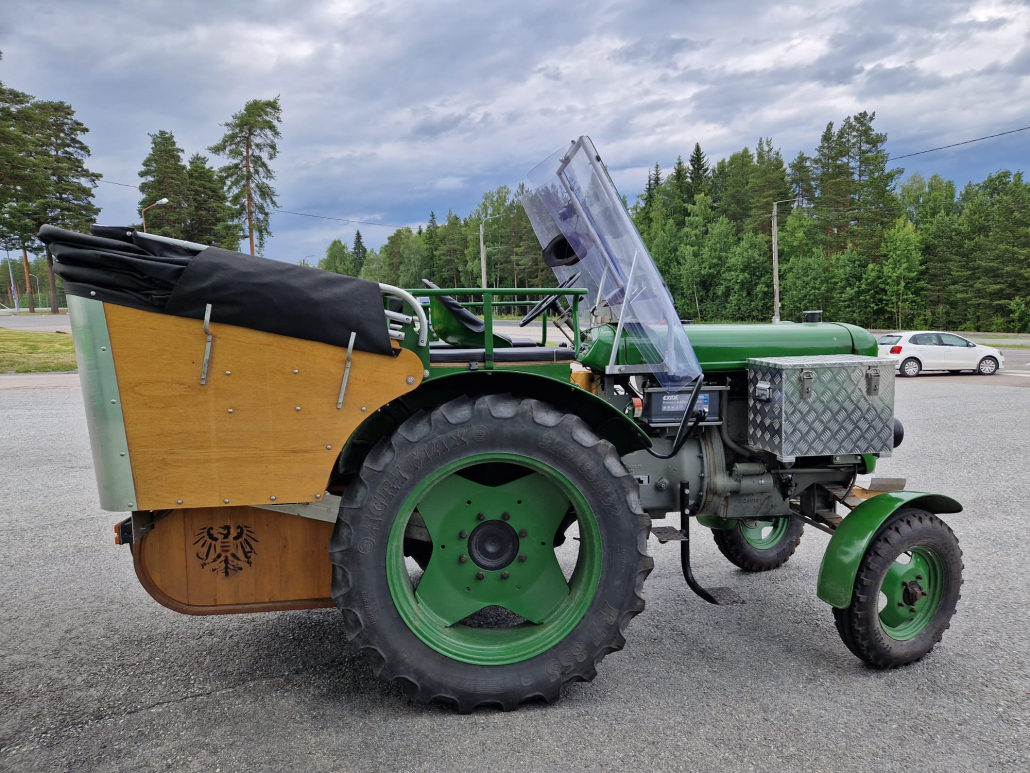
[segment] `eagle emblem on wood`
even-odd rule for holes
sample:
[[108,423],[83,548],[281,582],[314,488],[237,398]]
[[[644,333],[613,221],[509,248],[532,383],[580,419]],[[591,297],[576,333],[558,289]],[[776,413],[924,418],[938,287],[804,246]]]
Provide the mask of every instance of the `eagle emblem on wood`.
[[198,546],[197,557],[201,562],[201,568],[211,567],[213,572],[228,577],[243,570],[245,566],[252,566],[252,560],[256,552],[255,543],[259,542],[252,528],[246,525],[225,525],[203,527],[196,532],[194,545]]

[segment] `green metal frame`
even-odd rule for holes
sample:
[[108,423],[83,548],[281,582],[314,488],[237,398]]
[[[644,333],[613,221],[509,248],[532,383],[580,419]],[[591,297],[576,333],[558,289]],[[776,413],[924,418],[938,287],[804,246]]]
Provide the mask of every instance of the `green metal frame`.
[[818,578],[817,591],[818,597],[832,606],[843,609],[850,605],[859,566],[868,547],[885,522],[899,509],[906,506],[916,506],[935,514],[957,513],[962,511],[962,505],[948,496],[919,492],[900,491],[881,494],[866,500],[845,517],[832,536],[823,557]]

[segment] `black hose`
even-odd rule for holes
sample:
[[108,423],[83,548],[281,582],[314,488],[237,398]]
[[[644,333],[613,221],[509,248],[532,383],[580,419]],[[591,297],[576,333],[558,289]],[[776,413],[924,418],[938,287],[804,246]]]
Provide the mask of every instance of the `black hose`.
[[[649,448],[645,449],[654,457],[660,459],[669,459],[677,454],[699,424],[701,416],[694,417],[695,408],[703,383],[703,374],[698,376],[695,380],[688,404],[677,430],[672,449],[668,454],[660,454]],[[695,420],[691,424],[691,418]]]

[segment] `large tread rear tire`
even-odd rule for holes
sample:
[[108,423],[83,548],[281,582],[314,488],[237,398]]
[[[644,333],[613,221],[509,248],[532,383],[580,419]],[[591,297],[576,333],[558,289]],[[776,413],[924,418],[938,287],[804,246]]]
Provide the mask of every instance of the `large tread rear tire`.
[[[654,563],[645,551],[651,522],[640,506],[636,480],[628,472],[612,444],[598,437],[581,419],[536,400],[501,394],[476,398],[460,397],[432,411],[417,413],[372,449],[354,482],[345,491],[330,548],[333,598],[343,614],[346,636],[368,659],[380,680],[399,683],[418,703],[443,702],[464,713],[485,705],[511,710],[530,700],[556,701],[564,684],[594,679],[598,663],[608,654],[624,647],[627,623],[643,609],[642,586]],[[431,473],[464,458],[489,453],[523,454],[549,465],[579,488],[592,510],[602,539],[602,560],[597,589],[585,613],[568,635],[552,647],[527,659],[503,665],[479,665],[449,657],[428,644],[409,627],[396,607],[386,575],[388,536],[406,500]]]

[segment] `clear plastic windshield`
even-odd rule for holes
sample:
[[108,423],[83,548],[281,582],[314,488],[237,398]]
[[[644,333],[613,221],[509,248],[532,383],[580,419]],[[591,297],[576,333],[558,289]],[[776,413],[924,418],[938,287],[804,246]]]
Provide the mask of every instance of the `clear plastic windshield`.
[[658,381],[667,389],[680,389],[701,375],[701,369],[669,293],[591,140],[584,136],[542,162],[529,173],[531,192],[522,201],[543,249],[561,235],[576,254],[553,269],[561,282],[579,273],[575,285],[591,291],[580,307],[594,319],[610,318],[622,337],[627,337],[636,346]]

